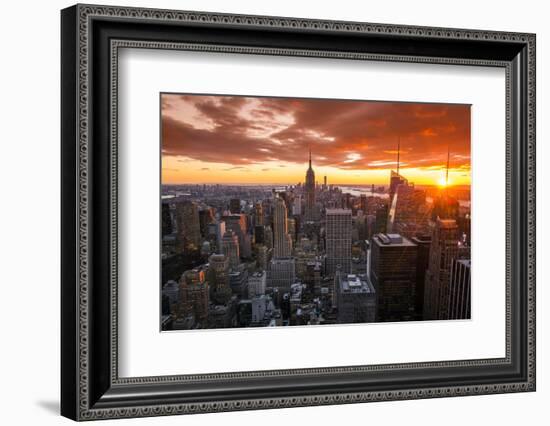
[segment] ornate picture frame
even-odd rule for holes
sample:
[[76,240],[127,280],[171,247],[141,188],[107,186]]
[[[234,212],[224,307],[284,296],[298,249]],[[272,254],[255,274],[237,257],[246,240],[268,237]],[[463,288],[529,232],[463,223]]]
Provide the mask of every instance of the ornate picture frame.
[[[518,33],[254,16],[87,5],[77,5],[61,11],[62,87],[62,186],[62,267],[61,300],[62,339],[61,414],[75,420],[86,420],[272,408],[516,392],[535,391],[535,35]],[[117,117],[118,49],[128,47],[142,49],[186,50],[266,55],[500,67],[506,71],[506,199],[506,354],[503,358],[355,366],[146,377],[118,377],[117,261],[118,253]]]

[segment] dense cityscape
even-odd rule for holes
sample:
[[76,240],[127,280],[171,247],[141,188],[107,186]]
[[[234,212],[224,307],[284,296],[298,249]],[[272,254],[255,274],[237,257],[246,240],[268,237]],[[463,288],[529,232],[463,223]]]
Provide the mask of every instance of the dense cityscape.
[[308,165],[302,182],[286,185],[214,183],[162,184],[161,217],[162,226],[161,330],[289,326],[432,320],[470,319],[470,185],[449,185],[449,154],[447,150],[446,179],[438,185],[414,185],[400,168],[399,149],[386,184],[332,185],[329,176],[316,177],[311,151],[302,154]]

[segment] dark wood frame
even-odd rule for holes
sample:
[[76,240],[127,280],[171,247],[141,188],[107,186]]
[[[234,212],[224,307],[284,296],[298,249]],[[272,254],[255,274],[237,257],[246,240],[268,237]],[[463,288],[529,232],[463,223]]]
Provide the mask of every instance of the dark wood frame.
[[[283,407],[525,391],[535,391],[535,35],[527,34],[251,16],[81,5],[76,5],[61,12],[62,152],[62,270],[61,303],[62,339],[61,414],[76,420]],[[354,60],[377,60],[495,66],[505,68],[507,77],[507,292],[507,337],[506,358],[372,366],[353,366],[187,376],[119,378],[117,366],[117,296],[116,277],[117,223],[116,124],[117,50],[122,47],[209,50],[282,55],[333,57]]]

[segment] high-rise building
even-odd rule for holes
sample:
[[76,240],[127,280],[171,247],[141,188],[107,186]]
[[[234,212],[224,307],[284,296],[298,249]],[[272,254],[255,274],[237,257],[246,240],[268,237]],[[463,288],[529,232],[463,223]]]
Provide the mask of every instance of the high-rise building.
[[245,214],[232,214],[223,216],[222,219],[225,223],[226,229],[233,231],[237,235],[239,243],[239,248],[240,256],[244,258],[249,258],[251,254],[251,242],[249,236],[247,232],[247,218]]
[[399,174],[400,160],[400,140],[398,140],[397,155],[396,167],[396,171],[392,170],[390,174],[389,198],[389,202],[391,206],[394,196],[396,190],[399,185],[407,182],[406,179]]
[[449,219],[437,219],[437,221],[431,223],[431,235],[430,258],[428,269],[426,273],[424,304],[424,319],[431,320],[440,320],[449,319],[449,288],[452,260],[458,258],[459,250],[458,240],[459,242],[458,227],[455,220]]
[[326,209],[326,275],[334,275],[338,268],[344,274],[351,273],[351,256],[352,234],[352,214],[351,210],[345,209]]
[[226,231],[225,225],[225,221],[220,221],[216,222],[210,223],[207,226],[207,237],[211,242],[215,244],[216,249],[216,253],[223,253],[222,242],[223,237]]
[[434,199],[432,213],[432,221],[437,221],[437,219],[450,219],[458,221],[459,215],[459,204],[457,199],[449,195],[448,178],[449,171],[450,151],[448,151],[446,168],[445,189]]
[[414,237],[410,240],[417,245],[417,255],[416,278],[415,301],[415,313],[418,320],[423,320],[425,287],[425,280],[426,274],[429,264],[429,258],[431,243],[431,237],[428,235],[423,235],[421,236]]
[[261,202],[257,202],[255,205],[255,211],[254,209],[255,215],[255,225],[258,226],[263,226],[264,224],[264,218],[263,207]]
[[265,227],[262,225],[255,225],[254,230],[254,243],[257,244],[264,244],[265,240]]
[[305,192],[305,221],[316,221],[315,206],[315,174],[312,168],[311,153],[311,149],[309,152],[309,167],[306,173],[304,190]]
[[257,261],[257,266],[262,270],[267,270],[268,260],[268,250],[266,246],[262,244],[255,246]]
[[287,258],[291,256],[292,244],[291,238],[288,232],[288,228],[287,211],[284,199],[278,198],[275,201],[275,205],[273,217],[274,255],[275,258]]
[[471,286],[471,261],[466,259],[461,259],[459,260],[453,260],[451,264],[451,276],[449,286],[449,305],[448,309],[449,315],[449,319],[471,319],[471,304],[470,300]]
[[307,284],[311,284],[313,277],[308,275],[308,263],[316,261],[316,253],[313,251],[306,251],[300,246],[295,252],[293,257],[295,260],[296,276],[303,282]]
[[459,217],[459,204],[457,200],[453,197],[449,196],[445,192],[434,199],[432,213],[431,217],[432,221],[436,221],[438,219],[451,219],[457,221]]
[[287,217],[291,215],[292,211],[291,207],[292,205],[293,195],[287,192],[287,191],[283,191],[277,193],[278,198],[282,199],[284,202],[285,206],[287,210]]
[[267,279],[265,270],[259,272],[255,272],[251,275],[249,275],[248,282],[248,298],[252,299],[257,296],[260,296],[265,294],[266,285]]
[[399,169],[396,173],[394,170],[391,170],[390,178],[389,195],[389,199],[390,205],[393,201],[393,199],[398,186],[407,183],[407,181],[404,177],[399,174]]
[[371,239],[372,237],[376,232],[376,215],[370,214],[368,216],[367,214],[365,221],[366,235],[366,239]]
[[229,209],[232,214],[240,214],[241,212],[241,201],[242,200],[238,199],[233,198],[235,199],[230,199]]
[[273,249],[273,232],[271,226],[266,226],[264,230],[264,243],[266,246],[268,250]]
[[426,194],[424,190],[416,189],[414,185],[403,179],[405,181],[396,187],[391,203],[388,216],[387,233],[398,233],[409,238],[419,234],[424,234],[429,231],[428,224],[429,214],[428,207],[426,203]]
[[209,258],[209,266],[207,275],[212,298],[217,304],[224,304],[228,302],[231,297],[231,289],[229,283],[229,259],[223,254],[212,254]]
[[375,214],[376,219],[375,220],[375,233],[386,233],[387,231],[388,208],[388,204],[383,204],[376,209]]
[[378,321],[402,321],[415,319],[415,298],[416,280],[417,246],[406,238],[398,234],[376,234],[372,239],[370,270],[371,281],[376,289],[378,301]]
[[291,258],[273,258],[269,264],[268,277],[268,285],[275,288],[283,292],[289,290],[291,285],[294,283],[296,277],[295,272],[295,261]]
[[214,209],[209,207],[210,208],[204,208],[200,210],[199,211],[199,220],[200,230],[201,236],[205,237],[207,234],[207,229],[209,224],[215,222],[214,211]]
[[471,217],[469,213],[462,216],[459,216],[457,223],[459,230],[460,239],[462,243],[466,246],[471,246]]
[[182,251],[192,252],[200,250],[201,241],[199,211],[196,203],[188,201],[176,203],[176,221],[179,246]]
[[195,321],[199,322],[207,320],[208,314],[209,292],[209,285],[205,278],[205,271],[201,269],[197,268],[196,269],[185,271],[180,278],[180,285],[179,292],[183,317],[193,313]]
[[232,231],[229,230],[225,232],[222,241],[222,248],[223,254],[229,259],[229,268],[235,268],[240,264],[239,244],[237,235]]
[[366,217],[361,210],[359,210],[357,216],[353,218],[352,222],[354,226],[352,238],[354,240],[365,240],[368,238],[367,236]]
[[243,263],[236,268],[232,270],[229,274],[229,283],[233,294],[237,295],[241,298],[246,298],[248,291],[248,271]]
[[246,233],[245,235],[244,233],[242,240],[242,244],[240,244],[240,256],[246,259],[250,259],[250,258],[252,254],[252,235],[248,233]]
[[292,215],[296,216],[300,216],[302,213],[302,199],[300,195],[298,195],[294,198],[292,208]]
[[337,273],[336,278],[336,290],[335,294],[337,310],[337,322],[341,324],[373,322],[376,321],[376,306],[377,300],[375,288],[366,275],[361,276],[349,274],[343,274]]
[[368,214],[367,197],[365,194],[361,194],[360,197],[360,202],[359,206],[360,210],[362,210],[365,215]]
[[287,218],[287,223],[288,233],[290,237],[292,245],[294,245],[294,244],[296,240],[296,222],[294,218]]

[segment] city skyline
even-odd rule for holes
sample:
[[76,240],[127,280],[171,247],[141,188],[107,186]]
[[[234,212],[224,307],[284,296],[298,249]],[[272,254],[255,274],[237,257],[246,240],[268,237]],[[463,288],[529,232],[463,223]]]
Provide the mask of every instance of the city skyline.
[[470,185],[470,105],[288,98],[161,94],[162,141],[162,184],[262,184],[287,185],[305,181],[303,171],[309,162],[308,153],[310,149],[318,183],[327,175],[330,184],[385,184],[391,169],[396,165],[398,143],[400,147],[400,170],[410,181],[420,185],[442,185],[445,181],[447,155],[450,151],[448,185]]
[[[161,277],[161,330],[291,326],[459,319],[470,319],[470,246],[471,238],[470,181],[470,136],[455,134],[469,127],[469,106],[416,104],[276,98],[213,97],[180,95],[173,99],[163,98],[162,264]],[[189,180],[200,179],[203,184],[187,183],[169,185],[167,157],[183,164],[176,170]],[[253,167],[262,167],[267,159],[276,165],[276,173],[267,169],[252,174]],[[353,184],[350,175],[370,172],[370,177]],[[231,181],[250,173],[249,186]],[[194,172],[206,161],[215,165]],[[445,140],[429,141],[442,133],[447,135]],[[289,164],[300,173],[292,177]],[[373,169],[362,170],[368,160]],[[339,185],[339,179],[354,186]],[[357,189],[369,183],[368,190]],[[372,179],[379,172],[381,181]],[[211,184],[204,184],[207,173]]]

